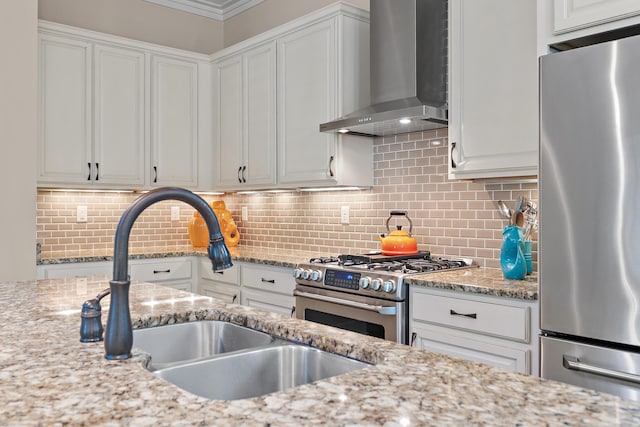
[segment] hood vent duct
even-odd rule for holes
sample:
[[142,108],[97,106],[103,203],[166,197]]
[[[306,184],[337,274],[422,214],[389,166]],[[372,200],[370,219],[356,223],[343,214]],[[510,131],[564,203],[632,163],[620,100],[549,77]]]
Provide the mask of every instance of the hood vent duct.
[[371,106],[326,123],[320,124],[320,131],[349,133],[370,136],[384,136],[446,127],[448,118],[447,87],[447,50],[448,38],[447,0],[370,0],[370,48]]

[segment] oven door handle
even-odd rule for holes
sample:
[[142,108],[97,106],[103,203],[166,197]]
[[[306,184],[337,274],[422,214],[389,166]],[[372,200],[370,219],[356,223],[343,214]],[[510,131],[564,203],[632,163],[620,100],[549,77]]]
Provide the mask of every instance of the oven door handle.
[[383,315],[396,315],[397,311],[395,306],[389,307],[372,305],[368,304],[345,300],[343,299],[326,296],[300,291],[294,288],[294,296],[298,296],[321,301],[326,302],[334,303],[342,305],[366,310],[376,312]]

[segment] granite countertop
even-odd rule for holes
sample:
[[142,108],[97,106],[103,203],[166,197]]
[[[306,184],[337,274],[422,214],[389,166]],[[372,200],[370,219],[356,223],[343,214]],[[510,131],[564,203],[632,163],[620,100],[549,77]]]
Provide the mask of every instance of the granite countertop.
[[[501,270],[485,268],[471,268],[438,273],[428,273],[410,276],[405,279],[405,283],[414,286],[434,288],[527,300],[538,300],[537,272],[527,277],[523,280],[510,280],[504,279]],[[248,262],[291,268],[314,257],[327,256],[327,254],[308,251],[273,249],[275,248],[246,247],[241,245],[229,248],[233,261]],[[113,260],[112,253],[83,251],[81,252],[44,252],[38,264],[45,265],[84,262],[109,261]],[[189,256],[206,256],[206,248],[196,248],[189,246],[148,248],[143,251],[135,250],[130,253],[130,259],[147,259]]]
[[217,300],[147,283],[132,283],[130,296],[133,327],[145,327],[177,322],[207,319],[220,319],[246,325],[272,334],[373,363],[371,367],[285,391],[254,398],[234,401],[212,401],[195,396],[166,382],[143,368],[144,357],[134,348],[134,358],[126,361],[106,361],[102,343],[83,344],[79,342],[79,309],[83,301],[94,296],[108,285],[104,279],[77,278],[26,282],[0,282],[0,340],[2,347],[0,354],[0,418],[5,425],[37,425],[194,425],[383,425],[387,426],[448,425],[638,425],[640,421],[640,403],[625,401],[617,397],[461,360],[358,334],[237,305],[225,304]]

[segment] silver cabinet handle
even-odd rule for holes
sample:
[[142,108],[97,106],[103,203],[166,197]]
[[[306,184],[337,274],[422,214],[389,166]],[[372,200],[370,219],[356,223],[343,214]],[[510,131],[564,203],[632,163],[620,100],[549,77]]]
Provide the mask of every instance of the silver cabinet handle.
[[636,384],[640,384],[640,375],[623,372],[600,367],[581,362],[577,357],[567,355],[563,355],[563,366],[567,369],[584,372],[615,379],[631,382]]
[[87,177],[87,181],[90,181],[91,179],[91,177],[92,167],[90,162],[88,162],[88,168],[89,172]]
[[331,177],[334,177],[333,164],[335,159],[333,155],[331,157],[330,155],[329,165],[329,169],[328,169],[330,178]]
[[170,273],[171,270],[169,269],[165,269],[167,270],[153,270],[153,274],[168,273]]
[[275,279],[269,279],[261,278],[261,282],[266,283],[268,283],[275,284]]
[[239,184],[240,183],[242,183],[241,173],[242,169],[242,166],[239,166],[237,174]]
[[242,183],[246,183],[246,179],[245,174],[247,167],[245,164],[242,168]]
[[321,295],[300,291],[294,288],[294,296],[298,296],[321,301],[326,302],[334,303],[350,307],[362,309],[379,313],[385,315],[396,315],[396,307],[394,306],[390,307],[378,306],[362,303]]
[[214,271],[215,275],[216,274],[224,275],[224,271]]
[[234,295],[233,295],[232,299],[232,303],[236,303],[237,299],[237,294],[236,294]]
[[153,182],[153,183],[157,183],[158,176],[157,171],[157,166],[153,166],[154,175]]
[[98,181],[99,179],[99,164],[100,163],[96,162],[96,170],[95,181]]

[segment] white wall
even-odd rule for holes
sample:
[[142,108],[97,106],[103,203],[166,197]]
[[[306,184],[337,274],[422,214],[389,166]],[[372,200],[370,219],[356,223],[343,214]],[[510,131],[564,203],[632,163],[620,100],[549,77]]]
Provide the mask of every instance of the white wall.
[[[294,19],[336,2],[338,0],[264,0],[263,2],[229,19],[224,22],[224,47],[227,47]],[[369,11],[369,0],[346,0],[345,2]]]
[[152,43],[206,54],[210,54],[223,48],[223,24],[219,21],[140,0],[38,0],[38,15],[41,19]]
[[35,278],[36,211],[36,158],[37,114],[36,93],[37,73],[37,0],[2,0],[0,4],[0,54],[2,58],[0,73],[0,191],[2,197],[0,213],[0,280],[29,280]]

